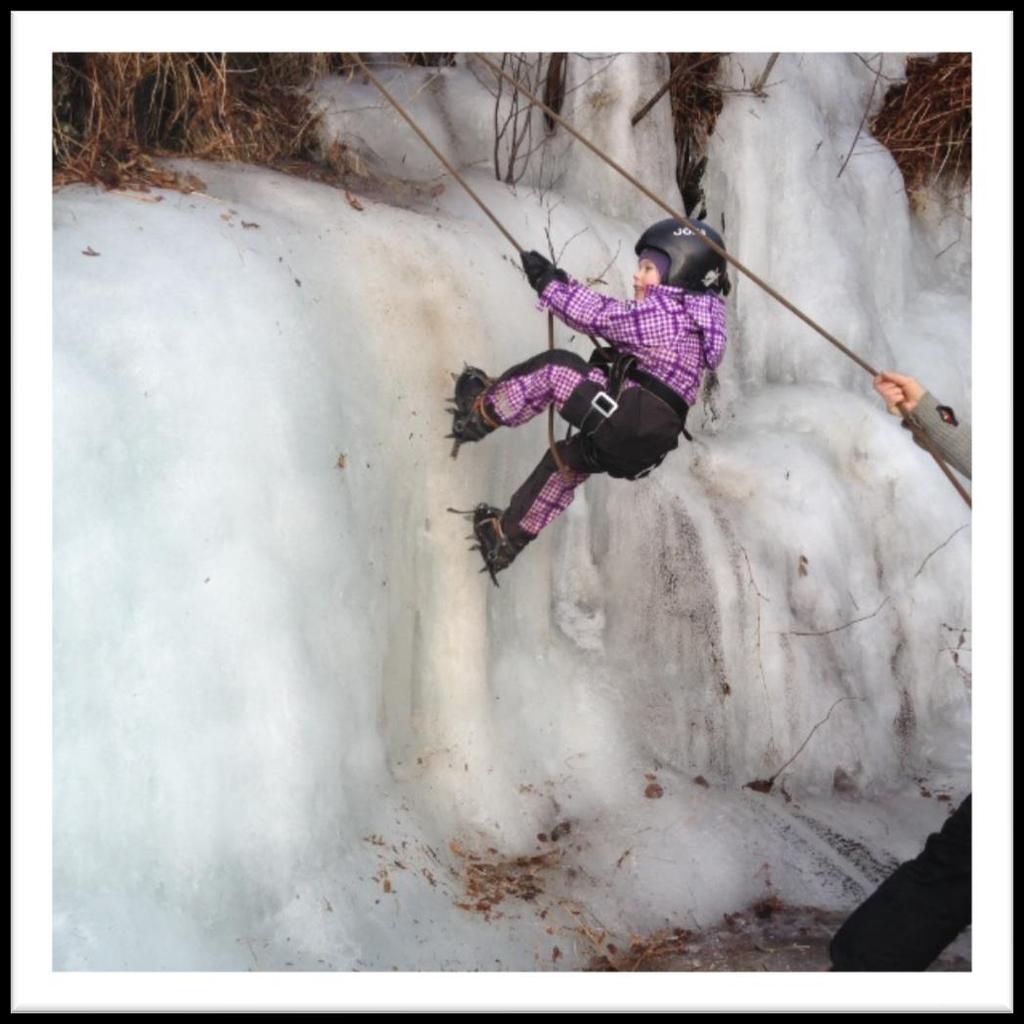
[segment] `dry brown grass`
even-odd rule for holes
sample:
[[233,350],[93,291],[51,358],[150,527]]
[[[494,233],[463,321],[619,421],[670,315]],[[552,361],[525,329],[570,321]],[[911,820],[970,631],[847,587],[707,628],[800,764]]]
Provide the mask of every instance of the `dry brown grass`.
[[177,176],[154,165],[153,156],[188,156],[214,160],[235,160],[271,164],[282,159],[311,159],[317,143],[316,128],[319,117],[300,88],[317,76],[342,67],[339,55],[322,53],[302,54],[142,54],[100,53],[92,54],[53,54],[53,165],[55,186],[77,181],[101,183],[109,187],[183,186]]
[[968,187],[971,177],[971,53],[944,53],[932,58],[907,58],[906,81],[890,88],[885,98],[884,106],[871,125],[873,136],[891,151],[903,174],[906,188],[911,195],[933,182],[946,181],[959,188]]

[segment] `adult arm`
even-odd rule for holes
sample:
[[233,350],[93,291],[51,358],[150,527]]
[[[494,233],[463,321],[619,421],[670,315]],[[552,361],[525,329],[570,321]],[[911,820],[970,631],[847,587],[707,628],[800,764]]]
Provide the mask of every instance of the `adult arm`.
[[908,419],[926,435],[942,458],[967,478],[971,478],[971,423],[959,417],[951,407],[940,402],[912,377],[886,371],[875,378],[874,387],[885,401],[889,412],[901,416],[900,404],[905,409]]

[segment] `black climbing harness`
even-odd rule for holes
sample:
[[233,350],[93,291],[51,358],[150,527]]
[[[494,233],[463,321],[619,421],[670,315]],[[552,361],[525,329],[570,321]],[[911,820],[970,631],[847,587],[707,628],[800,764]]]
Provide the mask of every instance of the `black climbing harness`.
[[[610,166],[674,219],[694,231],[699,231],[685,215],[671,208],[627,171],[578,132],[546,104],[535,96],[484,54],[477,52],[476,57],[515,90],[537,107]],[[873,377],[878,377],[878,371],[807,315],[705,234],[699,234],[704,243]],[[430,141],[419,127],[366,66],[359,54],[352,54],[354,61],[477,204],[519,253],[523,249],[505,227],[446,158]],[[972,503],[971,497],[955,477],[924,432],[911,422],[910,428],[969,507]],[[549,442],[557,465],[562,469],[553,441],[552,413],[549,413]],[[549,312],[549,346],[553,347],[553,326]],[[901,404],[900,409],[905,421],[909,418],[906,410]]]
[[[685,427],[689,406],[681,396],[667,385],[638,367],[636,356],[619,352],[610,353],[609,347],[602,346],[591,336],[595,348],[591,355],[591,364],[604,367],[608,375],[608,386],[594,395],[578,429],[584,461],[593,471],[608,472],[611,476],[633,480],[640,479],[659,466],[668,452],[664,452],[650,463],[635,473],[625,473],[603,455],[595,436],[602,427],[609,423],[618,410],[627,379],[631,380],[668,407],[678,420],[680,433],[692,442],[692,436]],[[572,437],[571,424],[566,435],[566,441]]]
[[[587,411],[578,429],[582,437],[589,438],[617,412],[627,370],[630,363],[635,362],[635,357],[619,353],[609,355],[609,349],[599,345],[595,338],[589,336],[595,347],[590,360],[592,365],[602,366],[608,374],[608,389],[599,391],[593,398]],[[570,424],[567,440],[571,433],[572,428]]]

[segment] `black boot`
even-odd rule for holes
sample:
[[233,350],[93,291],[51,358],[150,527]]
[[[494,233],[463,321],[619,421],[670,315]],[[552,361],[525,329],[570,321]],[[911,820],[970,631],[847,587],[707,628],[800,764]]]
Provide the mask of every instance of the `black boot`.
[[509,567],[525,545],[524,541],[512,540],[502,523],[503,510],[481,503],[476,506],[473,515],[473,530],[478,543],[476,549],[480,551],[485,564],[481,571],[488,571],[497,587],[496,573]]
[[[484,567],[480,571],[490,573],[493,583],[498,586],[496,574],[510,565],[525,546],[528,540],[510,538],[501,521],[503,510],[481,503],[471,512],[458,512],[467,518],[471,518],[473,523],[473,534],[478,543],[470,549],[480,551],[484,561]],[[448,509],[454,513],[460,510]]]
[[467,365],[460,375],[452,374],[455,385],[455,393],[451,400],[455,404],[447,410],[453,414],[452,434],[447,435],[455,440],[451,454],[455,458],[462,443],[469,441],[478,441],[501,425],[488,412],[485,406],[485,392],[487,387],[495,382],[484,371]]

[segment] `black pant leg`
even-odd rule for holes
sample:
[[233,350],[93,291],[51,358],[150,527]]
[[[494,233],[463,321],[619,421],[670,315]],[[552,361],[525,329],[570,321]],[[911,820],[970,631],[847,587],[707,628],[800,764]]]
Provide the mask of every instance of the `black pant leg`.
[[[502,518],[502,527],[513,542],[527,543],[536,535],[525,532],[518,525],[529,511],[552,475],[558,473],[559,469],[549,448],[525,482],[514,493]],[[564,465],[571,470],[590,474],[601,471],[586,465],[580,436],[576,435],[568,441],[556,442],[555,446]]]
[[921,971],[927,968],[971,920],[971,799],[969,795],[938,832],[930,835],[920,856],[901,865],[847,920],[833,938],[830,949],[834,971]]

